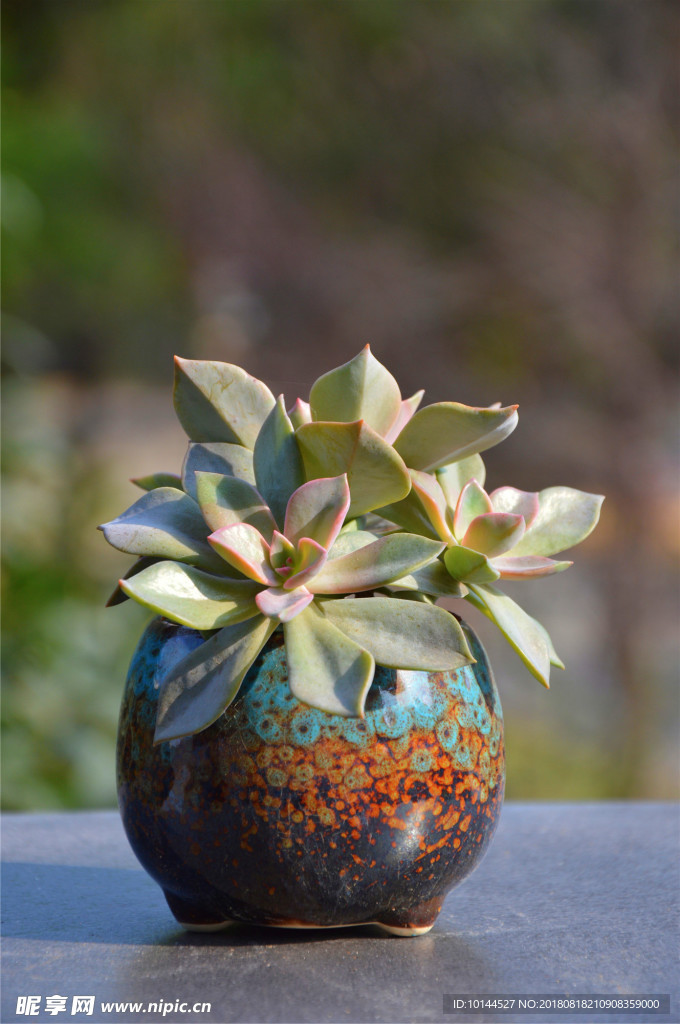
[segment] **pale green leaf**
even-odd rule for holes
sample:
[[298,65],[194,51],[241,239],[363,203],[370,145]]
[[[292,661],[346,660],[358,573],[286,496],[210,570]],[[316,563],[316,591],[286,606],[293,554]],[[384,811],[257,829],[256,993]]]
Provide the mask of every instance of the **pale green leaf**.
[[450,509],[455,509],[460,495],[466,483],[474,479],[482,488],[485,482],[486,472],[484,462],[479,454],[475,454],[468,457],[442,467],[436,470],[437,479],[445,495],[447,503]]
[[130,597],[154,611],[177,623],[199,630],[211,630],[251,618],[258,613],[254,598],[262,588],[254,582],[214,576],[193,567],[170,561],[161,561],[120,582],[121,589]]
[[429,671],[441,671],[457,669],[474,661],[460,626],[451,613],[440,607],[388,597],[371,597],[352,599],[327,599],[319,602],[326,618],[361,647],[368,651],[378,664],[388,667]]
[[219,571],[220,562],[207,542],[207,528],[198,505],[191,497],[178,489],[163,487],[149,491],[116,519],[99,527],[108,541],[113,547],[131,554],[172,559]]
[[[125,580],[129,579],[150,566],[157,563],[159,559],[151,557],[142,557],[137,559],[121,579]],[[122,589],[119,581],[106,602],[106,607],[112,607],[122,603],[128,600],[128,596]]]
[[277,626],[276,622],[259,615],[248,621],[225,627],[182,660],[162,682],[159,696],[155,738],[156,743],[198,733],[214,722],[226,709],[236,696],[244,677]]
[[483,451],[497,444],[510,434],[517,424],[516,406],[499,409],[473,408],[456,403],[442,402],[419,409],[407,424],[393,446],[411,469],[434,470],[449,463]]
[[294,428],[296,429],[303,424],[311,422],[312,418],[309,404],[298,397],[295,404],[288,412],[289,417]]
[[454,579],[467,583],[490,583],[499,578],[500,572],[492,566],[485,554],[459,545],[453,545],[444,554],[444,561],[447,569]]
[[375,542],[376,536],[370,531],[356,529],[341,533],[329,551],[329,559],[335,559],[364,547]]
[[444,597],[463,598],[467,592],[466,587],[457,580],[452,577],[441,560],[437,559],[415,572],[400,578],[388,585],[390,589],[395,589],[413,591],[419,591],[434,597]]
[[409,398],[402,401],[396,418],[389,428],[383,435],[385,440],[392,445],[403,429],[406,424],[410,420],[420,404],[424,395],[424,390],[419,390]]
[[146,476],[135,478],[131,478],[131,482],[143,490],[148,491],[162,487],[172,487],[178,489],[182,489],[182,481],[179,475],[167,472],[157,472]]
[[363,420],[379,434],[384,434],[397,419],[401,406],[401,394],[397,383],[391,374],[372,354],[368,345],[350,361],[320,377],[311,388],[310,405],[313,420],[348,423]]
[[352,518],[388,504],[399,501],[410,492],[411,481],[402,459],[379,435],[364,422],[353,423],[310,423],[298,428],[297,435],[308,479],[347,475],[351,496],[348,518]]
[[235,477],[254,485],[255,481],[252,451],[241,446],[224,443],[205,444],[189,443],[182,470],[182,484],[185,491],[196,499],[196,481],[195,476],[197,472],[208,472]]
[[495,623],[530,671],[544,686],[549,687],[550,664],[558,661],[547,633],[543,626],[530,616],[514,601],[495,587],[488,585],[479,586],[471,585],[466,599],[473,604]]
[[363,717],[365,699],[373,679],[375,664],[373,657],[330,622],[314,602],[284,626],[290,690],[300,701],[327,712],[348,717]]
[[592,532],[599,519],[603,496],[592,494],[567,487],[557,486],[542,491],[538,493],[539,509],[538,514],[520,542],[512,550],[512,555],[536,555],[551,556],[570,548],[581,542]]
[[174,404],[180,423],[191,440],[197,442],[225,442],[253,448],[261,427],[274,405],[274,397],[265,385],[236,365],[219,362],[182,359],[175,356]]
[[267,542],[271,542],[276,525],[272,515],[262,497],[253,485],[234,477],[214,473],[196,472],[196,496],[205,521],[212,531],[241,522],[251,525],[258,530]]
[[300,487],[292,494],[286,509],[284,535],[295,545],[303,538],[311,538],[327,550],[333,545],[340,531],[350,503],[350,493],[346,475],[335,477],[311,480]]
[[444,544],[411,534],[401,533],[386,536],[347,554],[329,560],[316,576],[308,583],[308,589],[318,594],[352,593],[381,587],[415,571],[432,561],[442,552]]
[[476,480],[471,480],[465,484],[458,498],[453,521],[453,528],[456,538],[462,542],[466,532],[474,519],[481,515],[492,512],[492,507],[489,497]]
[[291,496],[305,481],[302,459],[299,450],[295,432],[280,396],[265,421],[255,444],[253,456],[256,486],[268,505],[280,527],[284,524],[287,504]]
[[525,534],[525,523],[522,516],[506,513],[488,513],[480,515],[473,519],[461,541],[463,546],[483,553],[490,557],[499,556],[510,550],[517,541]]

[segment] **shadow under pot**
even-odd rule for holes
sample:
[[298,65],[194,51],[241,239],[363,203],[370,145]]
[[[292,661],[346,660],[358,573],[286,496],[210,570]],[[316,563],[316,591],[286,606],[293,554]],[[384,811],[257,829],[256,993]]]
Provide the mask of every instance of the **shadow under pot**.
[[476,663],[454,671],[432,672],[377,668],[362,720],[328,714],[301,703],[290,693],[282,631],[276,630],[250,670],[235,701],[218,720],[200,734],[152,745],[159,685],[172,667],[203,641],[201,633],[158,618],[144,632],[129,670],[120,717],[117,757],[119,806],[130,844],[144,868],[162,888],[174,916],[188,930],[216,930],[234,921],[282,927],[330,927],[373,923],[396,935],[417,935],[430,931],[448,891],[477,866],[496,828],[505,787],[502,712],[489,662],[473,630],[461,623]]

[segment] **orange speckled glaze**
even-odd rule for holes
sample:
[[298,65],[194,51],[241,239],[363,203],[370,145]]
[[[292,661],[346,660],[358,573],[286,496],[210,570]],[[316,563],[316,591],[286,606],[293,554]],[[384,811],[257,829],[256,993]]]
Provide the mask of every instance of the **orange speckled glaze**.
[[199,735],[152,746],[158,680],[202,639],[200,634],[158,619],[146,630],[131,665],[121,713],[118,749],[119,804],[128,837],[142,864],[160,884],[176,917],[186,925],[210,927],[231,919],[263,924],[329,926],[376,921],[396,929],[424,929],[435,920],[447,891],[466,876],[479,861],[495,829],[503,797],[504,771],[502,711],[486,656],[473,631],[463,625],[477,664],[452,672],[433,673],[377,668],[363,720],[325,714],[297,701],[289,691],[282,634],[277,630],[248,674],[236,701],[213,725]]

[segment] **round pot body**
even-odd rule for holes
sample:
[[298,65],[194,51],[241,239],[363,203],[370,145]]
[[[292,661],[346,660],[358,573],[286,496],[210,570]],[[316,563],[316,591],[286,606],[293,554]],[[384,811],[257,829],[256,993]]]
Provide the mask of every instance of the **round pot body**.
[[501,706],[485,653],[473,631],[463,624],[476,664],[453,672],[430,672],[377,668],[362,719],[330,715],[301,703],[290,693],[282,631],[277,629],[250,670],[235,701],[215,723],[198,735],[152,745],[159,683],[179,660],[203,641],[200,633],[157,618],[144,633],[131,664],[121,711],[117,754],[119,804],[126,832],[139,861],[162,888],[175,917],[189,929],[217,929],[232,921],[292,927],[318,927],[376,923],[394,934],[419,934],[431,928],[448,890],[468,875],[481,858],[496,827],[504,789],[504,759]]

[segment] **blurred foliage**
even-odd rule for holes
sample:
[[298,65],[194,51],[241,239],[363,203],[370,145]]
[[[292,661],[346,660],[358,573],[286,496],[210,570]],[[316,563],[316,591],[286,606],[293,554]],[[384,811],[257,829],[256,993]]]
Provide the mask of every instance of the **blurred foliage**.
[[[512,796],[675,795],[677,583],[671,566],[679,548],[675,437],[678,363],[674,207],[678,112],[674,47],[679,25],[677,4],[660,0],[430,2],[422,0],[253,0],[219,4],[208,0],[4,0],[3,9],[4,552],[4,801],[10,808],[111,803],[115,716],[124,670],[144,618],[129,604],[108,612],[101,605],[125,561],[105,550],[93,527],[133,500],[120,481],[157,468],[177,470],[182,453],[167,398],[172,354],[236,361],[290,396],[369,341],[408,391],[426,385],[429,400],[452,397],[473,404],[520,400],[523,417],[518,434],[489,456],[493,481],[532,489],[559,482],[608,494],[602,525],[573,571],[578,582],[550,591],[571,672],[547,700],[510,667],[506,690]],[[570,628],[572,610],[593,605],[589,621]]]

